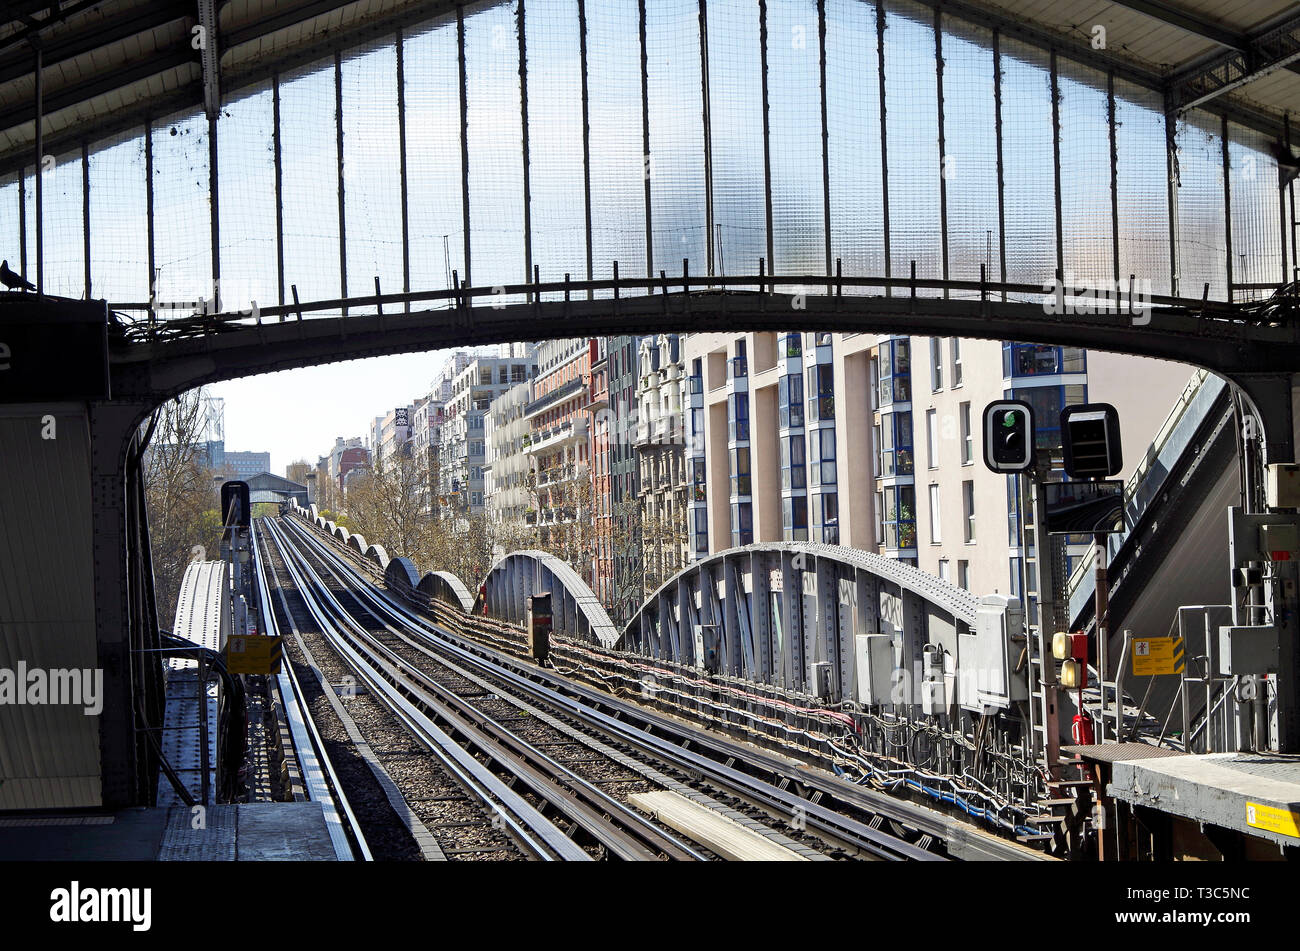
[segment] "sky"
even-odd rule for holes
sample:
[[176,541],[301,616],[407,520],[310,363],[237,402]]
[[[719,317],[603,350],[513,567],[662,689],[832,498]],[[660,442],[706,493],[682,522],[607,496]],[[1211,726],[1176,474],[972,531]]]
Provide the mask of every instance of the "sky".
[[335,436],[364,438],[374,417],[398,406],[403,406],[428,393],[432,383],[447,356],[446,350],[426,353],[381,357],[272,373],[221,383],[210,387],[210,395],[225,398],[225,450],[271,452],[271,472],[283,475],[287,465],[301,458],[313,463],[333,446]]

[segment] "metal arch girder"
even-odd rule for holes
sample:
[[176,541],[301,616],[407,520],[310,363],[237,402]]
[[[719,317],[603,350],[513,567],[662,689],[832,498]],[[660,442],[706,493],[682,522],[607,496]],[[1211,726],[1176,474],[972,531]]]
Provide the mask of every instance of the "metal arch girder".
[[[493,565],[483,582],[487,600],[495,615],[503,615],[507,620],[523,623],[526,611],[525,598],[535,592],[550,592],[553,596],[552,612],[554,629],[596,641],[604,648],[614,647],[620,639],[620,633],[595,594],[580,576],[564,561],[549,553],[536,550],[523,550],[508,554]],[[485,595],[481,593],[474,598],[472,613],[481,613]],[[503,584],[507,590],[503,599],[499,591]],[[520,571],[527,566],[527,576]]]
[[454,604],[467,613],[473,612],[475,605],[475,600],[461,580],[449,571],[432,571],[419,578],[415,586],[423,593],[439,600]]

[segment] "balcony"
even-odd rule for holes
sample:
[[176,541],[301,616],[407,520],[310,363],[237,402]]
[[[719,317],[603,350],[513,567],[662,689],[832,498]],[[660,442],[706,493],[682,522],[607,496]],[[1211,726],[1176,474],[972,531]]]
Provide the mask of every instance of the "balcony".
[[585,442],[588,436],[588,417],[581,415],[543,430],[534,431],[531,435],[531,441],[526,447],[527,453],[534,454],[565,447],[580,442]]
[[529,418],[550,407],[585,390],[586,382],[584,378],[579,377],[543,395],[525,406],[524,411],[525,418]]

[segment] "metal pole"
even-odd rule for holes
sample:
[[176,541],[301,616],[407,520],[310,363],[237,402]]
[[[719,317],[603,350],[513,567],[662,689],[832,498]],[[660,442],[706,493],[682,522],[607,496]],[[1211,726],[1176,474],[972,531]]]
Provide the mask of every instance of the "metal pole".
[[[994,90],[996,141],[996,165],[998,204],[998,221],[1000,248],[1000,281],[1005,284],[1007,280],[1005,227],[1005,200],[1003,148],[1002,95],[1002,80],[1000,45],[1000,32],[995,30],[993,34],[992,44],[994,71]],[[1007,293],[1003,290],[1003,300]]]
[[1118,156],[1117,139],[1116,105],[1114,91],[1114,70],[1107,73],[1107,109],[1109,133],[1110,188],[1111,206],[1113,277],[1117,295],[1119,291],[1120,272],[1119,228],[1118,223],[1118,188],[1117,165]]
[[[399,143],[399,165],[402,237],[403,292],[410,294],[410,265],[408,183],[404,80],[404,38],[402,30],[398,28],[395,40],[396,63],[397,100]],[[409,314],[411,302],[407,301],[404,305],[404,313]],[[525,175],[528,168],[525,162]]]
[[43,174],[44,168],[43,117],[43,51],[38,43],[35,47],[35,168],[34,172],[35,183],[36,286],[38,295],[43,294]]
[[465,24],[463,6],[457,5],[458,62],[459,66],[461,169],[462,183],[463,245],[465,276],[463,286],[472,286],[471,267],[470,210],[468,178],[468,168],[467,79],[467,70],[465,48]]
[[[825,9],[825,0],[818,0],[819,40],[819,77],[822,159],[823,191],[824,243],[825,269],[828,278],[832,273],[832,228],[829,174],[829,140],[826,74],[827,70],[826,39],[827,31]],[[829,280],[827,286],[828,297],[834,291]]]
[[1056,672],[1051,657],[1051,637],[1055,627],[1055,586],[1054,567],[1052,563],[1050,537],[1047,531],[1043,487],[1050,463],[1046,453],[1040,453],[1039,466],[1032,473],[1034,496],[1033,510],[1039,623],[1037,635],[1039,656],[1041,666],[1040,681],[1042,695],[1046,766],[1051,779],[1058,779],[1060,775],[1060,738]]
[[83,140],[81,151],[82,181],[83,193],[83,244],[85,296],[87,300],[91,299],[91,244],[90,221],[90,193],[88,163],[88,143]]
[[[156,301],[156,261],[154,231],[154,198],[152,132],[152,118],[146,120],[144,132],[146,184],[147,247],[148,281],[151,302]],[[151,309],[150,320],[154,320],[154,314]]]
[[648,67],[646,9],[646,0],[638,0],[640,54],[643,155],[643,172],[645,223],[646,271],[647,277],[654,277],[653,257],[652,204],[651,181],[652,159],[650,148],[648,82]]
[[217,135],[217,114],[215,110],[208,118],[209,185],[210,207],[210,255],[214,312],[221,312],[220,274],[219,211],[219,181]]
[[1177,127],[1177,118],[1172,110],[1170,102],[1166,96],[1165,111],[1166,159],[1167,175],[1167,199],[1169,226],[1170,280],[1170,295],[1175,296],[1179,294],[1178,249],[1178,206],[1177,193],[1179,174],[1176,133]]
[[1050,56],[1050,85],[1052,105],[1054,196],[1057,281],[1063,281],[1064,265],[1061,164],[1060,159],[1060,125],[1059,110],[1060,94],[1058,68],[1056,50],[1052,49]]
[[[882,212],[884,277],[891,278],[891,252],[887,141],[887,122],[885,64],[884,46],[885,16],[883,0],[876,0],[875,8],[877,44],[881,159],[882,167]],[[887,286],[885,290],[886,296],[892,296],[892,287]]]
[[[1107,544],[1109,536],[1106,532],[1099,531],[1094,533],[1095,594],[1094,598],[1098,664],[1102,706],[1098,720],[1099,728],[1097,738],[1098,742],[1105,743],[1105,685],[1108,675],[1108,578],[1107,561],[1108,551]],[[1082,702],[1079,713],[1083,713]]]
[[[946,183],[947,179],[945,126],[944,117],[944,65],[942,43],[941,9],[936,7],[934,13],[934,29],[936,72],[938,142],[940,164],[939,195],[941,258],[942,276],[945,281],[949,279],[949,250]],[[949,291],[945,287],[944,298],[949,297]]]
[[285,288],[283,222],[281,125],[280,106],[279,72],[274,72],[272,78],[273,129],[272,131],[275,198],[278,298],[280,306],[285,306]]
[[1234,301],[1234,276],[1232,254],[1232,230],[1229,141],[1228,122],[1226,116],[1221,116],[1220,126],[1221,132],[1223,195],[1225,218],[1226,276],[1227,301]]
[[699,0],[699,25],[702,87],[702,120],[704,159],[707,275],[712,277],[715,273],[715,229],[713,197],[710,100],[707,19],[707,0]]
[[[767,46],[768,42],[767,21],[767,0],[759,0],[758,9],[759,14],[762,122],[766,241],[767,261],[771,263],[770,273],[775,274],[777,268],[774,252],[773,217],[769,101]],[[760,288],[760,292],[775,286],[770,284]]]
[[[341,52],[336,50],[334,60],[335,94],[335,106],[338,214],[339,224],[339,254],[341,298],[347,298],[346,219],[344,169],[343,100],[342,94]],[[346,317],[348,309],[345,305],[342,309],[342,314]]]

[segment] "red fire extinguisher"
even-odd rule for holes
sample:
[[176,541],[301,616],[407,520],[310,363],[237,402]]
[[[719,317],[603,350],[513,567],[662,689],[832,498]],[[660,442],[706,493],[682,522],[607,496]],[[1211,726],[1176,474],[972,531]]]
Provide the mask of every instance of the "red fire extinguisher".
[[1093,725],[1090,718],[1080,713],[1073,716],[1071,735],[1076,745],[1092,745],[1094,741]]

